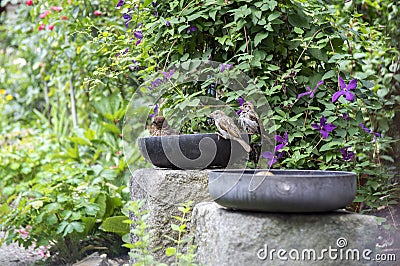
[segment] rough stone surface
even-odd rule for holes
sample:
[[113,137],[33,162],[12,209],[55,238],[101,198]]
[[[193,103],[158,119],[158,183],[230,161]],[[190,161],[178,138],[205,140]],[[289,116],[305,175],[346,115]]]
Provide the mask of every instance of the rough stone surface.
[[[153,240],[153,248],[160,248],[152,253],[156,260],[163,262],[167,262],[170,260],[165,255],[165,247],[175,246],[169,239],[165,237],[167,235],[176,238],[176,234],[172,231],[171,226],[173,222],[178,223],[170,217],[180,215],[177,207],[181,204],[192,200],[195,204],[205,201],[210,201],[211,199],[208,193],[208,170],[178,170],[156,169],[140,169],[133,172],[130,182],[131,200],[145,199],[145,204],[144,208],[149,211],[147,223],[149,228],[152,232]],[[134,235],[132,240],[135,241]]]
[[[346,252],[350,249],[358,249],[362,259],[362,252],[366,249],[372,250],[371,258],[375,253],[375,243],[377,232],[377,224],[375,216],[352,214],[342,211],[314,214],[284,214],[247,212],[228,210],[214,203],[200,203],[193,210],[192,218],[197,248],[197,259],[200,265],[322,265],[376,265],[374,261],[354,260],[349,252],[347,256],[351,260],[346,260]],[[323,260],[318,260],[323,250],[330,247],[339,251],[332,251],[332,258],[336,253],[339,259],[330,259],[329,253],[325,251]],[[342,250],[338,248],[337,242],[340,237],[346,239],[347,245]],[[280,248],[286,250],[286,254],[281,253],[282,257],[286,257],[288,261],[280,260],[277,253]],[[306,260],[298,261],[290,259],[297,256],[294,249],[298,250],[300,260],[305,255]],[[310,249],[314,249],[316,253],[316,260],[307,260],[308,254],[313,258]],[[257,256],[265,257],[266,253],[262,251],[267,251],[268,257],[262,260]],[[271,261],[271,249],[276,249]],[[343,251],[343,260],[340,260],[340,250]]]

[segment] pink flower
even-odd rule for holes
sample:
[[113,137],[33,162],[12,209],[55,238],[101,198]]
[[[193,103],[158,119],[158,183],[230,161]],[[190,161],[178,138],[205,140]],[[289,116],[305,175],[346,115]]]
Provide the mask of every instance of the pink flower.
[[68,17],[67,16],[63,16],[62,15],[61,20],[68,20]]
[[37,250],[36,250],[38,255],[43,258],[47,258],[50,257],[49,247],[47,246],[39,246]]
[[29,6],[33,5],[33,1],[32,0],[28,0],[26,3],[27,6]]
[[121,151],[117,151],[116,154],[117,156],[121,156],[122,152]]
[[59,12],[63,9],[61,6],[51,6],[51,10]]
[[92,13],[96,16],[101,16],[102,14],[102,12],[98,10],[96,10]]
[[39,18],[42,19],[46,17],[50,12],[49,10],[45,10],[42,14],[39,15]]
[[49,30],[53,30],[54,29],[54,25],[50,25],[48,26]]
[[45,25],[44,24],[40,24],[39,28],[37,29],[40,31],[45,29]]
[[18,233],[20,238],[25,239],[29,237],[29,232],[24,228],[20,228],[22,229],[14,230],[15,233]]

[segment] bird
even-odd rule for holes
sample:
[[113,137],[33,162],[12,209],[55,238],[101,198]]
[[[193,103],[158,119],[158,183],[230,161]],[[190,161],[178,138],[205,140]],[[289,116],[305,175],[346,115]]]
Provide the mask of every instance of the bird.
[[179,135],[179,132],[176,130],[170,127],[170,126],[164,116],[155,116],[151,126],[150,129],[150,135],[152,136],[156,136],[175,135]]
[[222,138],[227,139],[231,139],[237,141],[243,148],[246,152],[250,152],[251,148],[248,143],[247,143],[241,138],[240,131],[236,125],[231,117],[227,116],[224,112],[220,110],[216,110],[209,115],[214,121],[215,124],[218,130],[217,134],[221,136]]
[[250,102],[245,102],[240,108],[241,111],[239,115],[239,122],[243,129],[249,134],[260,134],[260,126],[258,114],[255,112],[253,104]]

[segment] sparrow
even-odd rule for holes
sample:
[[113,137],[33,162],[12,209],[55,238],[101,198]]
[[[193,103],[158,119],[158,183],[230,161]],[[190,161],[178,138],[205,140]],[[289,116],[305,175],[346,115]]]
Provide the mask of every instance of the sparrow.
[[246,152],[250,152],[251,148],[248,143],[247,143],[241,138],[240,131],[236,125],[235,124],[232,118],[226,115],[223,111],[217,110],[216,110],[209,115],[209,117],[213,119],[216,126],[218,130],[217,134],[221,136],[222,138],[227,139],[231,139],[237,141],[243,147]]
[[256,112],[255,112],[253,104],[249,102],[246,102],[240,107],[241,111],[239,117],[239,122],[243,129],[250,134],[260,134],[260,129],[259,118]]
[[151,126],[150,129],[150,135],[153,136],[175,135],[179,135],[179,132],[176,130],[170,127],[170,126],[164,116],[155,116]]

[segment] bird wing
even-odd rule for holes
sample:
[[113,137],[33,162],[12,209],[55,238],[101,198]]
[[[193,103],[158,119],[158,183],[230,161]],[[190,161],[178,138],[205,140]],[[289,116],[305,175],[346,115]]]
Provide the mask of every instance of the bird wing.
[[222,129],[228,133],[229,135],[234,137],[241,138],[239,129],[237,127],[234,123],[233,119],[227,116],[222,119],[220,119],[219,124],[221,128]]

